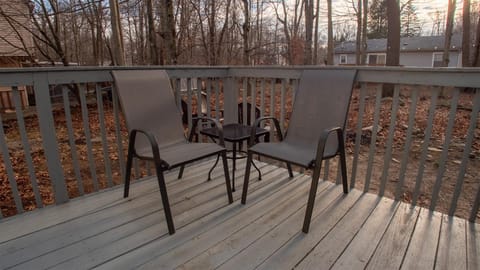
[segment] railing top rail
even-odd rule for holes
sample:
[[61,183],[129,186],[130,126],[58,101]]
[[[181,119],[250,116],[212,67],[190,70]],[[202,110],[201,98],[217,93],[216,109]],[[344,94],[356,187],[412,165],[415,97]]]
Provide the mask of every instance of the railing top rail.
[[33,74],[48,73],[49,82],[54,84],[111,81],[110,70],[119,70],[166,69],[171,77],[181,78],[186,77],[241,77],[264,78],[275,78],[298,79],[304,69],[358,69],[357,82],[367,82],[438,86],[467,87],[480,88],[480,68],[425,68],[403,67],[368,67],[364,66],[358,67],[320,66],[292,66],[286,67],[280,66],[164,66],[107,67],[83,67],[46,67],[24,68],[8,68],[0,69],[0,85],[8,86],[23,85],[30,85],[34,83]]

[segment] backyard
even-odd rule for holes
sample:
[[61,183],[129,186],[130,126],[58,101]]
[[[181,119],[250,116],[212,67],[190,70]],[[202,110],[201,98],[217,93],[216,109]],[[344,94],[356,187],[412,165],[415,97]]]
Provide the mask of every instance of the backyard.
[[[69,121],[62,104],[54,107],[54,118],[59,151],[70,198],[95,191],[98,180],[98,190],[122,183],[120,163],[124,161],[124,157],[119,156],[115,116],[112,102],[108,99],[103,99],[103,109],[104,117],[100,118],[97,102],[92,102],[88,102],[88,122],[92,146],[89,153],[83,118],[82,107],[73,102],[71,108],[71,123],[73,128],[75,149],[71,149],[68,132]],[[426,160],[417,204],[426,207],[430,205],[432,191],[439,172],[444,167],[443,180],[436,210],[447,213],[456,186],[471,115],[473,95],[470,91],[460,93],[446,166],[442,166],[440,159],[444,145],[451,104],[451,94],[439,97],[434,115],[432,134],[425,156]],[[365,109],[362,119],[362,131],[355,182],[355,188],[363,190],[367,186],[369,191],[377,193],[381,184],[381,176],[385,161],[386,147],[389,135],[393,99],[388,97],[381,99],[378,128],[374,142],[375,87],[371,86],[365,97]],[[424,151],[422,150],[431,100],[429,90],[421,90],[415,110],[415,119],[412,131],[412,141],[409,151],[403,191],[400,198],[404,201],[411,203],[416,181]],[[11,114],[2,114],[3,126],[16,181],[25,211],[37,208],[28,168],[16,117]],[[385,196],[394,197],[399,178],[407,134],[411,100],[411,88],[401,87],[393,139],[392,157],[389,166]],[[30,153],[35,169],[35,178],[38,184],[43,203],[47,205],[55,203],[45,157],[35,107],[31,107],[24,110]],[[477,127],[474,134],[472,151],[469,156],[463,187],[455,215],[467,219],[479,185],[480,155],[480,124],[477,116]],[[360,102],[359,92],[356,88],[352,97],[347,125],[347,162],[350,169],[353,159]],[[4,161],[0,156],[0,197],[1,211],[5,217],[17,214]],[[285,125],[287,128],[292,104],[292,87],[287,87],[285,94]],[[127,131],[120,116],[121,130],[121,153],[126,154]],[[325,176],[333,182],[336,178],[336,161],[331,161]],[[220,102],[218,107],[223,108],[223,95],[220,90],[218,97],[211,92],[209,108],[215,108],[216,97]],[[269,115],[271,110],[270,91],[266,91],[263,99],[265,115]],[[150,166],[140,164],[135,172],[142,176],[154,173]],[[280,98],[276,97],[274,102],[275,115],[279,116],[282,110]],[[197,112],[196,95],[192,96],[192,112]],[[373,148],[373,168],[369,168],[369,152]],[[81,170],[76,172],[73,160],[76,154]],[[261,107],[261,94],[255,96],[257,106]],[[105,127],[106,145],[102,138],[102,127]],[[350,180],[352,171],[348,170],[348,176]],[[371,148],[371,143],[375,143],[375,147]],[[282,86],[276,84],[277,90]]]

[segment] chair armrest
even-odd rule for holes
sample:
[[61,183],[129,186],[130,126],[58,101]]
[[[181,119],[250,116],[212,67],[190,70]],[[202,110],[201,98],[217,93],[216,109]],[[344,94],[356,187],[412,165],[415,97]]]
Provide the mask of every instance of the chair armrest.
[[160,153],[157,140],[153,134],[147,131],[138,129],[133,129],[130,131],[129,140],[129,149],[133,149],[133,154],[134,152],[135,156],[139,156],[136,151],[134,147],[137,134],[138,133],[140,133],[145,136],[148,140],[150,144],[152,150],[153,158],[156,162],[157,160],[161,166],[168,169],[169,165],[165,161],[160,158]]
[[205,120],[214,123],[215,126],[218,132],[219,140],[219,145],[225,147],[223,131],[223,128],[217,120],[213,118],[204,116],[199,116],[201,117],[197,117],[193,118],[192,128],[190,132],[188,140],[191,142],[192,142],[195,131],[199,120]]
[[255,141],[256,131],[256,127],[259,127],[261,122],[268,120],[273,120],[275,126],[276,132],[277,130],[277,135],[280,141],[284,140],[283,139],[283,136],[278,119],[272,116],[266,116],[258,118],[257,118],[252,126],[251,135],[249,141],[249,147],[253,145]]
[[339,146],[337,150],[337,154],[338,153],[338,149],[343,148],[344,144],[343,139],[343,129],[340,127],[332,127],[324,130],[321,134],[318,142],[316,156],[315,163],[317,163],[322,161],[326,143],[328,139],[328,138],[332,132],[336,132],[337,134],[337,138]]

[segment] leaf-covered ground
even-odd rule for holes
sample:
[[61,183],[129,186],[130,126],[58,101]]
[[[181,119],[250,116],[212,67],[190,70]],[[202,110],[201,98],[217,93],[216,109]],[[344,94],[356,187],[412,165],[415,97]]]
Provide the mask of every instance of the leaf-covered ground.
[[[455,188],[459,186],[456,180],[464,179],[456,215],[467,219],[480,183],[480,124],[476,116],[477,127],[474,133],[473,150],[469,153],[465,176],[459,175],[468,128],[471,117],[472,93],[461,93],[455,118],[452,138],[449,143],[447,163],[442,165],[440,158],[442,154],[451,105],[449,96],[439,98],[435,113],[431,140],[426,151],[422,151],[430,105],[430,97],[427,90],[421,92],[415,111],[415,124],[412,128],[412,143],[407,155],[408,165],[405,170],[405,180],[400,197],[404,202],[412,202],[417,179],[420,171],[422,181],[419,187],[420,195],[416,200],[419,205],[429,207],[433,188],[440,172],[443,171],[436,210],[448,212]],[[125,161],[118,153],[119,141],[125,156],[127,138],[127,133],[122,118],[119,138],[115,126],[112,103],[105,99],[104,116],[107,143],[104,147],[100,129],[100,121],[96,103],[88,105],[88,126],[91,134],[92,152],[88,151],[86,134],[80,106],[72,106],[71,111],[74,136],[72,149],[70,145],[67,120],[64,109],[60,107],[54,109],[55,127],[63,171],[67,183],[68,193],[71,198],[87,193],[95,192],[95,185],[100,189],[108,187],[110,181],[115,185],[121,183],[120,163]],[[385,156],[392,114],[392,98],[382,98],[379,124],[372,162],[373,167],[369,168],[369,153],[373,140],[372,128],[374,121],[374,90],[368,92],[362,124],[361,144],[355,180],[355,187],[362,190],[367,186],[369,191],[377,193],[380,189],[386,163],[390,166],[386,173],[386,196],[394,197],[399,181],[401,160],[405,157],[405,149],[411,100],[409,96],[409,89],[402,89],[396,119],[393,139],[392,158],[386,162]],[[24,210],[31,210],[37,207],[32,182],[37,182],[43,205],[54,204],[54,198],[36,115],[34,108],[28,108],[25,119],[30,151],[25,154],[16,118],[8,115],[2,116],[10,158],[17,187],[20,193]],[[10,216],[17,213],[8,178],[4,160],[0,156],[0,207],[4,216]],[[347,126],[347,150],[349,154],[347,162],[351,164],[353,159],[359,104],[358,91],[354,91]],[[292,105],[292,91],[286,91],[286,103],[283,109],[280,104],[280,98],[274,98],[275,114],[278,118],[281,112],[285,110],[285,118],[288,122]],[[331,161],[327,172],[329,180],[336,180],[336,161]],[[270,101],[270,92],[266,91],[264,102],[265,114],[271,114]],[[28,169],[26,154],[30,155],[34,165],[35,173],[33,178]],[[138,173],[142,175],[152,173],[148,166],[141,164]],[[78,159],[80,170],[75,172],[74,159]],[[215,97],[211,97],[210,108],[215,108]],[[420,163],[424,157],[426,165],[421,168]],[[260,106],[261,98],[257,96],[257,105]],[[196,102],[195,97],[193,111],[196,112]],[[108,154],[104,154],[103,147],[107,148]],[[220,93],[219,100],[223,100]]]

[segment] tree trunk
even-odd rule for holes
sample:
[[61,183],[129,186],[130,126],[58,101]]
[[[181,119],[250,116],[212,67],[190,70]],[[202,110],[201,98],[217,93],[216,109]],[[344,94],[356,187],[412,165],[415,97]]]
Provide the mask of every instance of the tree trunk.
[[156,38],[156,34],[154,22],[153,7],[153,5],[152,0],[146,0],[145,4],[146,4],[147,16],[148,34],[148,38],[149,44],[148,46],[150,54],[150,60],[149,62],[154,65],[159,65],[158,48]]
[[362,39],[362,14],[363,16],[362,9],[362,0],[358,0],[357,4],[357,8],[356,12],[357,20],[356,40],[356,62],[355,60],[356,65],[360,65],[361,63],[361,51],[362,43],[361,45]]
[[318,34],[319,22],[320,0],[317,0],[316,2],[315,21],[314,40],[313,64],[318,65],[318,43],[319,39]]
[[463,27],[462,44],[462,66],[465,67],[469,67],[471,66],[470,57],[470,23],[471,25],[470,18],[470,0],[463,0],[463,14],[462,23]]
[[368,6],[368,0],[363,0],[363,15],[362,32],[361,60],[361,65],[365,65],[366,64],[366,60],[367,42],[367,34]]
[[[399,66],[400,50],[400,9],[397,0],[387,0],[387,8],[388,26],[387,43],[386,66]],[[393,92],[394,86],[389,84],[384,84],[382,96],[393,96]]]
[[474,54],[474,58],[473,62],[472,62],[475,67],[480,67],[480,16],[479,16],[477,24],[476,34],[475,49]]
[[444,67],[448,67],[449,65],[450,60],[449,55],[449,51],[451,44],[451,39],[453,32],[453,25],[456,6],[456,0],[448,0],[448,9],[446,26],[445,35],[444,51],[443,53],[442,66]]
[[164,64],[171,65],[175,65],[177,62],[176,44],[175,25],[173,13],[173,0],[161,0],[159,7],[161,26],[161,36],[163,40],[164,58]]
[[328,28],[327,55],[327,65],[333,65],[334,63],[334,50],[333,31],[332,12],[332,0],[327,0],[327,4],[328,12],[327,16],[328,18]]
[[399,66],[400,50],[400,11],[398,2],[395,0],[387,0],[387,6],[388,26],[387,45],[386,66]]
[[313,0],[305,0],[305,32],[306,30],[305,37],[305,42],[304,63],[306,65],[311,65],[312,63],[312,48],[313,20],[313,16],[314,4]]
[[209,30],[208,37],[208,42],[209,46],[208,50],[209,54],[209,64],[211,65],[215,65],[217,61],[216,58],[216,45],[215,41],[216,29],[216,4],[215,6],[216,1],[211,0],[210,3],[210,16],[208,19]]
[[124,51],[122,34],[120,17],[118,1],[116,0],[109,0],[111,17],[112,37],[111,36],[113,54],[114,58],[112,59],[114,65],[122,66],[125,65],[125,58]]
[[242,0],[244,9],[244,22],[242,26],[243,32],[242,31],[243,45],[243,65],[249,65],[250,61],[249,56],[250,52],[249,45],[250,23],[250,12],[249,1],[247,0]]

